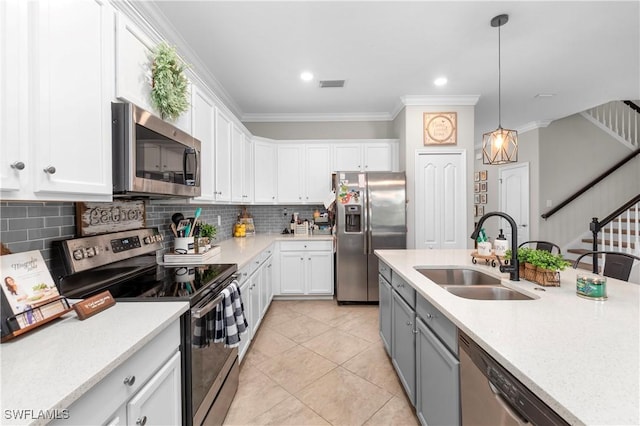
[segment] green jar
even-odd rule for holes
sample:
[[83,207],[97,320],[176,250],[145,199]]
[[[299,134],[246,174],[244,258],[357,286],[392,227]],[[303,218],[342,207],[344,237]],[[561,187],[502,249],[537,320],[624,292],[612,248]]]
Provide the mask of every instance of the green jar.
[[576,292],[578,296],[589,299],[596,300],[607,300],[606,285],[606,277],[590,274],[578,274],[576,281]]

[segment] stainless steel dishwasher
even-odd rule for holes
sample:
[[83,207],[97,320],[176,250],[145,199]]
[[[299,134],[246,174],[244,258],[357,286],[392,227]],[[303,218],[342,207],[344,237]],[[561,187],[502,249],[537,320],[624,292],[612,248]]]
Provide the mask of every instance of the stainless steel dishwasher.
[[549,407],[466,335],[459,330],[459,342],[462,424],[478,426],[483,425],[491,426],[506,425],[568,425],[568,423]]

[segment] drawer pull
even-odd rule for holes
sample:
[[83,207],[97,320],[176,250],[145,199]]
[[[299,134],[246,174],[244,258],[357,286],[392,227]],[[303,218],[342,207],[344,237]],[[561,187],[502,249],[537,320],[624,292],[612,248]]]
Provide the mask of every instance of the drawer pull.
[[128,385],[129,386],[133,386],[134,382],[135,384],[135,380],[136,380],[134,375],[130,376],[129,376],[124,379],[124,384]]
[[18,161],[11,164],[10,167],[17,170],[23,170],[25,167],[25,163],[20,161]]
[[432,313],[427,313],[426,316],[426,318],[431,319],[435,318],[435,315],[431,314]]
[[147,416],[143,416],[142,418],[138,418],[136,421],[136,425],[144,426],[146,424],[147,420]]

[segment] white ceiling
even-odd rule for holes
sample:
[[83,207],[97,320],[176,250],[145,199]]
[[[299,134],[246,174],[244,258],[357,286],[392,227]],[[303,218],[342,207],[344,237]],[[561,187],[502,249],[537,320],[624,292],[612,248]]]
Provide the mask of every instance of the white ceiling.
[[[206,81],[215,87],[226,104],[243,121],[281,121],[309,119],[392,119],[398,111],[403,96],[479,95],[476,111],[476,136],[498,126],[498,29],[490,26],[491,18],[502,13],[509,13],[509,22],[501,28],[502,60],[502,125],[506,128],[522,129],[537,123],[561,118],[613,99],[640,99],[640,1],[499,2],[493,1],[174,1],[161,0],[141,3],[139,7],[155,25],[169,25],[181,39],[170,40]],[[319,89],[318,79],[346,79],[345,88]],[[313,72],[317,79],[308,84],[300,80],[299,75],[304,69]],[[433,79],[446,75],[449,83],[444,87],[433,86]],[[555,94],[550,98],[536,98],[536,94]]]

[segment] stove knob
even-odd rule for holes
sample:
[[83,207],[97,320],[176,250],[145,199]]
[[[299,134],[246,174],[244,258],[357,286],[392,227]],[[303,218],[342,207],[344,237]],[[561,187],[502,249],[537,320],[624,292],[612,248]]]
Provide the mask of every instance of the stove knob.
[[157,234],[156,237],[156,241],[163,241],[164,238],[162,234]]
[[75,260],[80,260],[84,258],[84,255],[82,249],[78,249],[73,251],[73,256]]
[[95,248],[96,247],[90,247],[86,248],[86,254],[88,258],[93,257],[97,254]]

